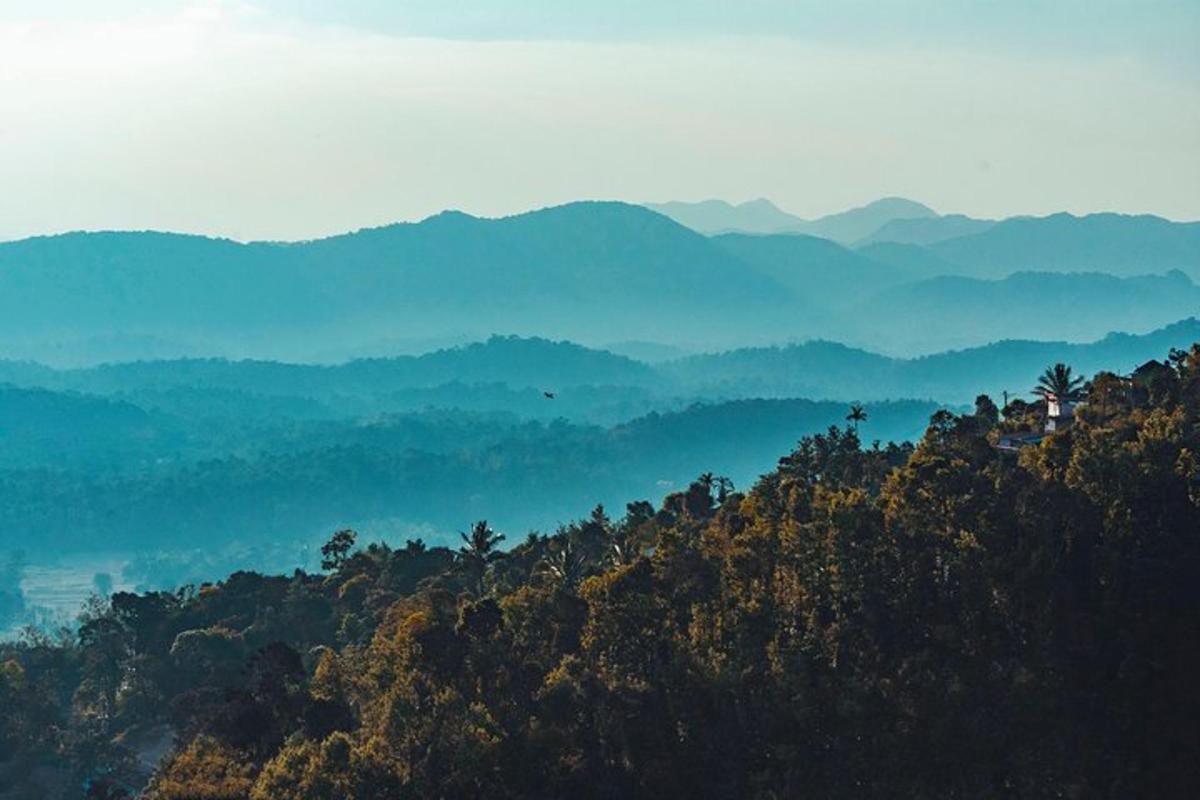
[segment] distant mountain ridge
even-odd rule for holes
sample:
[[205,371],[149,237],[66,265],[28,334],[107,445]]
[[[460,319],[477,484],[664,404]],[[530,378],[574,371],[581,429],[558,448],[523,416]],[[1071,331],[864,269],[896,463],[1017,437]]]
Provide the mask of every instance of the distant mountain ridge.
[[[53,370],[35,364],[0,361],[0,384],[118,397],[183,389],[242,393],[278,399],[293,397],[332,403],[357,396],[391,397],[410,390],[435,390],[423,395],[443,407],[452,408],[477,385],[496,395],[490,410],[509,410],[509,397],[499,389],[530,390],[540,408],[567,410],[581,395],[636,389],[636,397],[671,401],[688,398],[742,399],[760,397],[838,400],[922,398],[951,403],[966,403],[979,383],[1031,383],[1048,363],[1067,361],[1083,374],[1102,369],[1130,369],[1137,364],[1200,341],[1200,319],[1188,318],[1142,335],[1112,334],[1088,343],[1007,339],[984,346],[903,359],[823,340],[777,347],[746,348],[684,357],[652,365],[569,342],[499,336],[466,346],[436,351],[422,356],[358,360],[335,366],[200,359],[115,364],[85,369]],[[542,398],[543,389],[565,395],[560,399]],[[471,408],[489,410],[472,400]]]
[[[703,235],[646,208],[619,203],[575,203],[494,220],[449,211],[424,220],[298,243],[250,243],[150,232],[71,234],[0,244],[0,357],[69,366],[142,359],[211,356],[328,363],[359,356],[415,352],[421,342],[441,345],[481,339],[496,331],[585,343],[639,342],[643,352],[720,350],[824,337],[903,355],[988,343],[999,335],[1089,340],[1117,327],[1141,332],[1198,312],[1190,287],[1176,281],[1178,293],[1148,291],[1155,281],[1140,282],[1138,308],[1122,309],[1125,285],[1087,275],[1100,272],[1127,278],[1179,270],[1200,281],[1200,223],[1175,223],[1157,218],[1102,215],[1010,219],[973,234],[920,244],[880,241],[851,247],[805,233]],[[1024,279],[1031,295],[1004,295],[1000,285],[926,281],[943,276],[996,280],[1017,272],[1080,273],[1069,280],[1040,279],[1044,290]],[[830,226],[857,225],[881,208],[888,213],[926,213],[926,207],[897,199],[825,219]],[[937,317],[930,325],[917,324],[912,308]],[[987,322],[1008,308],[1008,325]],[[1044,308],[1044,317],[1028,316],[1028,307]],[[1059,315],[1065,320],[1058,330],[1046,326]],[[912,217],[913,224],[951,218]],[[979,308],[978,320],[962,310]]]
[[937,212],[921,203],[904,198],[886,197],[856,208],[822,217],[794,228],[789,232],[802,233],[829,239],[844,244],[850,244],[860,240],[890,223],[902,220],[937,219]]
[[[1086,344],[1013,340],[916,359],[896,359],[826,341],[688,357],[652,366],[566,342],[500,337],[419,357],[365,360],[332,367],[211,360],[148,362],[66,371],[0,361],[0,381],[25,385],[0,388],[0,520],[9,535],[39,551],[125,547],[188,547],[293,542],[347,526],[447,534],[465,518],[488,516],[510,530],[553,529],[567,507],[601,501],[613,509],[663,487],[683,487],[701,471],[716,470],[744,486],[801,436],[844,423],[850,402],[868,403],[860,434],[866,439],[915,438],[938,407],[967,405],[983,390],[995,399],[1027,397],[1044,366],[1063,361],[1085,376],[1104,368],[1126,373],[1144,361],[1200,340],[1200,320],[1188,319],[1141,337],[1117,334]],[[583,380],[574,398],[610,393],[634,413],[602,423],[561,418],[558,403],[574,402],[570,390],[548,399],[536,387],[514,393],[513,385]],[[530,417],[504,405],[518,395],[555,415]],[[406,387],[436,401],[405,413]],[[274,412],[246,416],[238,403],[267,402]],[[207,418],[193,409],[216,412],[214,400],[232,404],[228,415]],[[189,395],[196,401],[162,409],[156,401]],[[474,391],[491,405],[459,405],[463,395]],[[311,414],[302,407],[318,395],[329,411]],[[386,405],[363,405],[370,394]]]
[[872,292],[936,275],[929,267],[940,261],[921,250],[920,256],[908,263],[890,262],[872,258],[871,254],[853,251],[827,239],[801,234],[774,234],[770,235],[724,234],[712,238],[715,243],[740,260],[802,296],[817,296],[823,298],[823,305],[836,308],[850,304],[864,292]]
[[1200,281],[1200,222],[1173,222],[1156,216],[1101,213],[1078,216],[1062,213],[1043,217],[1020,217],[1001,221],[980,232],[932,243],[928,248],[938,257],[960,265],[972,274],[983,277],[1001,277],[1012,272],[1032,270],[1073,272],[1102,271],[1124,276],[1146,274],[1180,269]]
[[1041,217],[1017,216],[1001,220],[979,219],[960,214],[940,215],[925,205],[901,198],[884,198],[862,207],[812,220],[795,222],[792,215],[759,218],[753,227],[732,211],[743,208],[718,201],[661,204],[651,207],[707,235],[750,234],[804,234],[834,241],[869,257],[895,264],[898,256],[911,266],[921,257],[940,273],[999,278],[1018,271],[1108,272],[1122,276],[1159,273],[1178,268],[1200,281],[1200,222],[1175,222],[1152,215],[1130,215],[1105,212],[1077,216],[1065,212]]
[[451,211],[417,223],[393,225],[315,241],[291,244],[251,243],[158,233],[79,233],[0,244],[0,335],[8,354],[50,360],[54,349],[69,351],[74,342],[117,335],[181,342],[180,349],[276,358],[303,358],[307,348],[326,350],[405,335],[482,337],[496,330],[604,341],[630,338],[667,343],[718,341],[769,320],[784,326],[805,303],[780,284],[742,264],[701,235],[647,209],[619,203],[577,203],[499,219],[482,219]]
[[1089,341],[1111,330],[1139,332],[1153,330],[1171,321],[1200,313],[1200,288],[1180,270],[1160,275],[1142,275],[1122,278],[1103,273],[1017,272],[995,281],[949,274],[888,287],[849,308],[847,315],[854,321],[841,331],[844,341],[889,342],[888,353],[936,352],[1015,337],[1043,340]]
[[40,365],[0,361],[0,381],[62,390],[110,393],[139,390],[162,390],[180,386],[197,386],[268,394],[324,397],[340,393],[396,391],[402,389],[437,387],[452,382],[475,383],[503,383],[516,388],[556,389],[583,384],[637,386],[652,384],[657,378],[650,366],[626,357],[564,341],[494,335],[484,341],[416,356],[360,359],[337,365],[316,365],[259,360],[181,359],[107,364],[83,369],[48,370]]
[[1187,348],[1200,340],[1200,319],[1188,318],[1143,335],[1114,333],[1089,343],[1008,339],[979,347],[948,351],[910,359],[892,358],[824,340],[773,348],[747,348],[719,354],[693,356],[663,365],[658,369],[680,388],[721,396],[806,397],[825,399],[876,400],[900,397],[929,398],[948,403],[970,403],[976,391],[991,391],[998,398],[1003,391],[1027,396],[1043,366],[1059,362],[1069,363],[1077,374],[1088,376],[1100,370],[1129,371],[1149,359],[1162,358],[1173,348]]
[[774,233],[806,224],[805,220],[782,210],[764,197],[738,204],[732,204],[724,200],[712,199],[692,203],[676,201],[661,203],[646,203],[646,207],[672,219],[696,231],[710,235],[731,232],[758,233]]
[[809,221],[783,211],[768,200],[761,199],[737,205],[714,199],[691,203],[677,201],[645,206],[706,235],[730,233],[778,234],[783,233],[798,233],[827,239],[844,244],[851,244],[863,239],[894,220],[937,219],[937,213],[921,203],[899,197],[886,197],[858,207]]
[[994,226],[997,220],[979,219],[960,214],[949,215],[891,219],[866,236],[854,243],[858,246],[887,242],[902,244],[928,245],[945,240],[983,232]]

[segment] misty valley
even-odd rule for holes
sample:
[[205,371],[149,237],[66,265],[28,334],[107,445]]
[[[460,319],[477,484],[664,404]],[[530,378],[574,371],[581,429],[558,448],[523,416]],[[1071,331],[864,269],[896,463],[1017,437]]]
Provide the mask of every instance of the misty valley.
[[[1126,370],[1200,339],[1194,275],[1200,262],[1200,227],[1144,217],[1026,218],[974,225],[908,201],[887,200],[812,223],[753,220],[732,206],[694,205],[660,207],[705,234],[642,206],[580,203],[495,221],[453,215],[297,245],[251,244],[152,233],[77,234],[0,244],[0,302],[7,333],[0,351],[0,525],[8,532],[0,623],[12,636],[25,625],[70,625],[81,604],[99,588],[147,591],[215,581],[236,570],[319,570],[319,546],[333,529],[353,528],[371,541],[452,545],[469,520],[484,517],[511,536],[552,532],[597,504],[615,510],[683,488],[700,473],[715,473],[748,488],[801,438],[844,424],[851,403],[865,403],[864,445],[916,442],[934,410],[967,410],[978,395],[1028,397],[1032,378],[1046,363],[1069,362],[1082,374]],[[590,346],[531,335],[536,331],[607,344]],[[527,333],[495,335],[494,326]]]

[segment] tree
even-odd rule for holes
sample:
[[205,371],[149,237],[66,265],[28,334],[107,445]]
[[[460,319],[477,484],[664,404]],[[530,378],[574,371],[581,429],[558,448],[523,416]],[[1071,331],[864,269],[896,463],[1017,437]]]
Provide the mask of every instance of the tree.
[[156,776],[146,796],[154,800],[240,800],[247,797],[253,785],[254,768],[237,751],[211,737],[198,737],[176,755]]
[[622,566],[630,564],[637,559],[653,537],[651,530],[654,524],[655,510],[651,504],[645,501],[635,501],[627,504],[625,517],[618,524],[607,529],[608,536],[604,559],[609,566]]
[[496,549],[500,542],[504,541],[505,536],[492,530],[485,519],[473,524],[469,534],[460,532],[465,546],[459,549],[458,559],[461,568],[469,577],[478,596],[483,594],[484,581],[488,568],[496,561],[503,558],[504,554]]
[[558,536],[549,541],[546,555],[534,566],[534,573],[543,580],[567,590],[574,590],[586,574],[586,560],[573,545],[569,536]]
[[982,420],[991,425],[998,424],[1000,417],[1000,410],[988,395],[983,394],[976,396],[974,416]]
[[1061,401],[1079,399],[1084,381],[1084,377],[1073,375],[1070,366],[1060,362],[1046,369],[1040,377],[1033,391],[1034,394],[1046,399],[1052,396]]
[[1112,411],[1120,411],[1133,398],[1127,380],[1112,372],[1106,371],[1097,374],[1091,382],[1088,391],[1089,404],[1103,416]]
[[846,420],[852,423],[855,433],[857,434],[860,423],[867,420],[868,415],[864,408],[861,404],[856,403],[852,404],[850,412],[846,416]]
[[356,533],[349,529],[343,529],[334,533],[329,541],[321,547],[322,558],[321,567],[325,571],[338,570],[346,562],[356,540]]

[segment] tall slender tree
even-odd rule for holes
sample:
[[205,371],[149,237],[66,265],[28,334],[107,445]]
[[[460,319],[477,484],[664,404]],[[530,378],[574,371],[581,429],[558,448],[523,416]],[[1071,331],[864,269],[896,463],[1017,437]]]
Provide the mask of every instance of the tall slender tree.
[[505,539],[505,535],[496,533],[488,524],[486,520],[480,520],[472,526],[469,534],[460,532],[460,536],[464,542],[464,546],[459,550],[458,559],[461,568],[469,577],[478,596],[484,593],[484,584],[488,568],[496,561],[503,558],[504,554],[496,548]]
[[547,554],[534,566],[533,574],[568,591],[573,591],[586,574],[587,566],[585,558],[573,545],[569,536],[561,535],[549,540]]
[[1034,394],[1046,399],[1052,396],[1060,400],[1075,400],[1081,397],[1084,378],[1073,374],[1070,366],[1060,362],[1046,369],[1039,378],[1033,390]]
[[867,420],[868,415],[864,408],[861,404],[856,403],[852,404],[850,412],[846,416],[846,420],[851,423],[856,434],[858,434],[859,424]]

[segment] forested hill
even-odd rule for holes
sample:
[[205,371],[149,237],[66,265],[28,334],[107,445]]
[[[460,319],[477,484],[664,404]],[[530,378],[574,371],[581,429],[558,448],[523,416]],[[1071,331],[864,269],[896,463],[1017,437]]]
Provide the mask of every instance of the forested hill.
[[[331,366],[250,360],[178,359],[108,364],[90,368],[54,370],[31,362],[0,361],[0,384],[118,397],[144,407],[175,411],[200,409],[209,416],[260,414],[263,405],[274,403],[284,416],[335,416],[340,413],[415,410],[429,407],[516,411],[525,416],[558,416],[609,423],[629,419],[654,408],[675,407],[680,400],[769,397],[869,401],[916,397],[954,404],[970,402],[980,390],[1024,392],[1046,363],[1069,362],[1086,372],[1110,369],[1125,372],[1165,351],[1200,339],[1200,321],[1192,317],[1141,335],[1115,333],[1090,343],[1012,339],[908,360],[825,341],[707,353],[650,364],[564,341],[505,336],[416,356],[357,360]],[[542,391],[556,393],[555,404],[546,404]]]
[[508,336],[492,336],[483,341],[415,356],[357,360],[333,366],[257,360],[183,359],[112,363],[84,369],[51,370],[26,362],[0,362],[0,379],[20,385],[106,394],[187,387],[241,391],[273,396],[298,396],[318,398],[388,393],[404,389],[437,387],[448,383],[477,384],[502,383],[516,388],[620,385],[634,387],[652,384],[656,377],[653,368],[628,358],[562,341]]
[[1057,341],[1003,340],[981,347],[952,350],[914,359],[897,359],[832,342],[816,341],[780,347],[739,349],[723,353],[692,356],[659,365],[656,370],[679,392],[725,393],[755,396],[796,396],[872,400],[891,397],[926,397],[949,403],[969,403],[981,390],[1001,397],[1002,393],[1026,394],[1031,381],[1046,363],[1069,362],[1085,373],[1107,370],[1126,372],[1172,348],[1185,348],[1200,338],[1200,321],[1193,317],[1144,335],[1111,334],[1100,340],[1084,344]]
[[1200,536],[1200,344],[1172,354],[1131,382],[1111,373],[1095,377],[1074,425],[1014,454],[995,449],[999,435],[1042,426],[1044,404],[1015,402],[1002,410],[984,396],[968,414],[936,413],[916,447],[863,448],[852,428],[807,437],[745,494],[709,473],[654,505],[637,501],[614,515],[598,508],[555,534],[505,542],[487,522],[464,519],[461,548],[357,546],[351,531],[329,538],[321,573],[267,576],[241,571],[214,585],[97,600],[84,615],[77,635],[0,645],[0,784],[13,797],[130,797],[144,786],[149,800],[376,800],[380,798],[599,798],[1190,797],[1200,782]]

